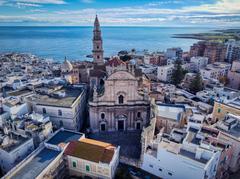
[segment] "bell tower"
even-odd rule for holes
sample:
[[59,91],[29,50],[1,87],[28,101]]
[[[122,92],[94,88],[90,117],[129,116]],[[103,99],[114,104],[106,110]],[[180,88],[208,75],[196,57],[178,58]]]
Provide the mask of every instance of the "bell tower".
[[92,51],[93,55],[93,59],[96,64],[97,62],[97,65],[102,65],[104,64],[103,55],[103,47],[101,33],[100,24],[97,16],[96,14],[95,22],[94,22],[93,39],[93,49]]

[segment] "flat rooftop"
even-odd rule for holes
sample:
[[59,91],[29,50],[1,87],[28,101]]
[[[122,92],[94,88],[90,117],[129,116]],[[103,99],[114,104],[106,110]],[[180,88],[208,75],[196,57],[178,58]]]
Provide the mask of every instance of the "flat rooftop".
[[61,97],[53,96],[45,94],[39,94],[39,93],[27,98],[27,99],[36,103],[39,105],[54,106],[69,107],[73,106],[72,105],[75,101],[81,94],[83,92],[83,88],[63,88],[61,89],[53,92],[55,93],[62,92],[60,93],[65,93],[65,96]]
[[237,98],[227,103],[227,105],[240,109],[240,98]]
[[49,139],[46,143],[54,145],[59,145],[61,143],[67,143],[71,141],[78,141],[83,135],[83,134],[76,132],[65,130],[59,130],[53,137]]
[[157,116],[166,118],[178,121],[179,119],[180,121],[180,113],[185,111],[185,106],[183,105],[175,105],[161,104],[157,104],[158,112],[159,112]]
[[216,126],[217,129],[223,132],[231,135],[239,139],[240,139],[240,125],[239,124],[237,125],[228,131],[222,129]]
[[61,152],[62,151],[57,151],[45,148],[41,151],[41,152],[36,155],[33,159],[24,166],[11,177],[11,179],[31,179],[35,178],[51,163]]
[[195,158],[195,153],[193,153],[189,151],[182,149],[182,144],[174,143],[176,142],[165,141],[161,141],[159,145],[159,147],[165,149],[165,150],[178,156],[186,157],[186,158],[202,163],[200,164],[205,164],[210,160],[202,158],[199,159]]
[[25,137],[24,137],[20,135],[13,133],[10,135],[5,137],[5,138],[2,143],[1,142],[0,148],[8,152],[10,152],[15,149],[22,145],[30,139],[31,138]]
[[190,159],[197,161],[203,164],[206,164],[209,160],[202,158],[199,159],[195,158],[195,153],[190,152],[183,149],[181,149],[179,154]]
[[29,94],[33,91],[32,90],[26,89],[21,89],[23,90],[19,90],[13,91],[8,93],[9,96],[17,96]]

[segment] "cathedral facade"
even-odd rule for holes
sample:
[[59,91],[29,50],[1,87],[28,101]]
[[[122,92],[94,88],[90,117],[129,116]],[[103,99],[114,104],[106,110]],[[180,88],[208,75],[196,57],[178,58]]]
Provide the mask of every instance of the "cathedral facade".
[[105,80],[104,89],[103,93],[97,93],[95,89],[93,96],[93,100],[89,102],[90,121],[90,125],[92,132],[115,131],[137,130],[141,130],[143,126],[147,125],[149,117],[149,110],[150,108],[148,96],[146,91],[141,93],[139,91],[139,86],[138,79],[136,78],[133,70],[119,70],[114,72]]
[[93,60],[96,64],[94,68],[90,71],[90,88],[93,89],[93,98],[89,102],[89,111],[90,127],[93,132],[116,131],[140,130],[148,124],[149,120],[150,102],[149,103],[148,91],[144,85],[142,73],[132,65],[126,63],[121,60],[117,57],[113,58],[106,63],[104,63],[103,57],[103,53],[102,40],[100,26],[97,15],[94,22],[93,51]]

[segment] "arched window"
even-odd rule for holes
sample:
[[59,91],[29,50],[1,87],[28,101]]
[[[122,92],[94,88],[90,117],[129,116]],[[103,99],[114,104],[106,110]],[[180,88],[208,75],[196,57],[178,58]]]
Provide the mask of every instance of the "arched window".
[[44,114],[46,114],[46,108],[42,108],[43,115]]
[[103,113],[101,113],[101,119],[105,119],[105,114]]
[[137,112],[137,118],[141,118],[141,112]]
[[62,116],[62,111],[60,110],[58,110],[58,115],[61,116]]
[[124,103],[124,99],[123,95],[120,95],[118,98],[118,100],[119,104],[123,104]]

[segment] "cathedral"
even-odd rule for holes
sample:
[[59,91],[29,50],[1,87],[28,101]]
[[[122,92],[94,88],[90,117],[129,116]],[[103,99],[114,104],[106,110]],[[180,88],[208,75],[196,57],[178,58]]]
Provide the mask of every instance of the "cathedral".
[[149,123],[149,116],[150,104],[148,94],[148,89],[144,87],[142,78],[143,76],[141,72],[132,65],[128,63],[124,62],[117,57],[112,58],[112,59],[105,63],[104,64],[103,55],[102,40],[101,36],[100,25],[97,16],[96,17],[94,25],[93,50],[93,56],[94,62],[100,66],[105,66],[105,76],[103,84],[103,89],[102,87],[100,91],[95,82],[94,84],[93,89],[93,96],[89,103],[90,129],[91,127],[92,132],[117,131],[140,130]]

